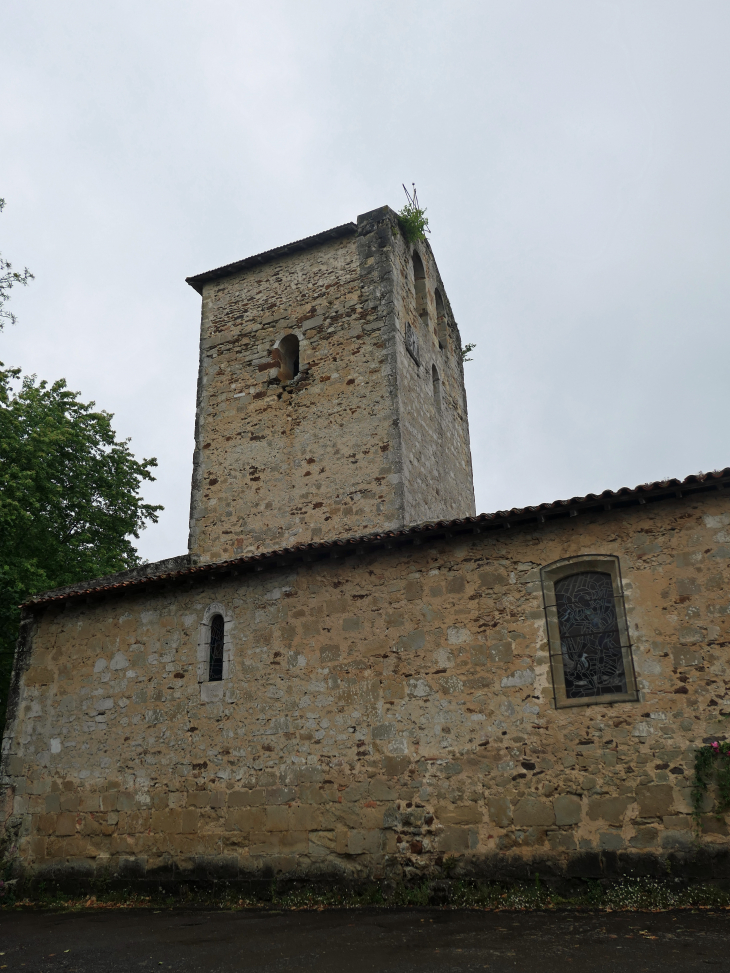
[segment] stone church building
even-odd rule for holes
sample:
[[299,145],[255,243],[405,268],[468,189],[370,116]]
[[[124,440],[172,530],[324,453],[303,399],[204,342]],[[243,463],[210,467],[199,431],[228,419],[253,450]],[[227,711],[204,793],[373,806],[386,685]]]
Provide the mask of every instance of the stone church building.
[[396,880],[451,874],[491,878],[683,873],[708,880],[730,876],[726,822],[706,812],[697,838],[690,797],[695,747],[726,734],[730,709],[730,470],[476,516],[460,335],[429,243],[406,243],[394,213],[385,206],[334,229],[189,279],[203,301],[188,555],[38,596],[24,608],[3,748],[2,807],[6,850],[20,875],[48,878],[108,876],[130,880],[251,879]]

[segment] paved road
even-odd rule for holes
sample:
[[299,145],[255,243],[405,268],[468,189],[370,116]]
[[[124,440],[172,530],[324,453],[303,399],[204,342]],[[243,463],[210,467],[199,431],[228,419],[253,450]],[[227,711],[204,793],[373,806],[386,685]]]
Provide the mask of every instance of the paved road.
[[610,973],[626,970],[632,973],[674,973],[730,971],[730,912],[605,914],[601,913],[489,913],[424,909],[303,912],[208,912],[90,911],[79,914],[0,913],[0,969],[30,973],[103,973],[143,971],[286,973],[315,970],[319,973],[415,973],[475,971],[549,973]]

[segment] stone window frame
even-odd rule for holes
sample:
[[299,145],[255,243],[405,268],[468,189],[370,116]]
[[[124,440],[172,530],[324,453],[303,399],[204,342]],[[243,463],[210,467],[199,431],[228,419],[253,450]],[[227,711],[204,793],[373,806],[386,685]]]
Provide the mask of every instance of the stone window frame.
[[[204,687],[221,687],[220,692],[230,678],[232,655],[232,631],[234,624],[233,616],[227,608],[221,603],[211,603],[205,610],[199,629],[199,637],[197,653],[197,676],[201,689],[201,695],[205,702],[205,696],[213,690]],[[224,639],[222,679],[210,683],[209,676],[209,668],[211,621],[214,615],[222,615],[224,624]]]
[[[541,567],[540,573],[555,708],[569,708],[588,705],[612,705],[623,702],[639,702],[640,698],[634,666],[629,626],[627,619],[619,556],[603,554],[584,554],[560,559]],[[556,610],[555,583],[566,577],[589,571],[594,571],[609,574],[611,578],[627,688],[625,693],[569,699],[566,694],[560,633]]]

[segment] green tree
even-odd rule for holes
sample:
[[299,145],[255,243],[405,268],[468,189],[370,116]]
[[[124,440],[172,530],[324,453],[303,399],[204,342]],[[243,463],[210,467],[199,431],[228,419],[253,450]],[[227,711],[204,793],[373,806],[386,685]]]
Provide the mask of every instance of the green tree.
[[[35,277],[26,267],[22,272],[14,271],[11,264],[0,253],[0,331],[7,320],[13,325],[16,320],[15,315],[5,310],[5,305],[9,297],[9,293],[13,286],[19,284],[25,286]],[[4,209],[5,199],[0,198],[0,213]]]
[[20,612],[19,605],[35,593],[130,568],[141,562],[130,538],[137,538],[147,521],[156,522],[160,506],[144,503],[139,493],[142,481],[155,479],[149,470],[157,465],[155,458],[137,461],[129,450],[129,440],[117,440],[108,412],[94,410],[94,402],[84,404],[62,379],[52,384],[26,376],[18,387],[21,370],[4,368],[0,362],[0,733],[2,729]]

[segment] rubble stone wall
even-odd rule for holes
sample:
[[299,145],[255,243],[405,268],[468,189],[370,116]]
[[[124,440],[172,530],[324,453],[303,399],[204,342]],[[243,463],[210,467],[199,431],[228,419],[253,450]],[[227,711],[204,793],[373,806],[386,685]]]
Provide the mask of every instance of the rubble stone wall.
[[[430,248],[421,247],[427,266],[432,328],[421,327],[416,314],[409,246],[398,231],[395,215],[386,206],[358,218],[357,232],[204,284],[196,433],[191,502],[190,552],[202,563],[334,537],[393,529],[428,519],[461,517],[474,513],[471,463],[459,337],[449,309],[449,348],[438,352],[434,298],[436,281],[448,303]],[[278,344],[288,333],[298,336],[301,372],[293,381],[280,381],[274,353]],[[405,320],[421,330],[423,364],[419,369],[403,348]],[[435,411],[431,367],[438,360],[443,393],[440,414]]]
[[[661,862],[668,855],[695,856],[689,792],[695,747],[727,731],[728,693],[730,507],[720,492],[511,529],[220,578],[198,577],[36,610],[26,619],[15,671],[16,694],[4,746],[4,811],[7,837],[26,873],[51,876],[109,873],[129,878],[200,877],[413,878],[447,868],[454,874],[582,874],[616,860]],[[594,553],[619,554],[641,702],[554,709],[539,568],[559,558]],[[223,607],[230,655],[228,680],[199,683],[198,646],[204,616],[214,603]],[[706,813],[702,843],[709,852],[727,852],[727,823]]]
[[[405,520],[407,524],[474,516],[475,507],[466,397],[464,381],[460,334],[430,246],[426,240],[409,247],[396,233],[394,247],[394,298],[398,313],[396,346],[399,414],[402,444]],[[420,254],[426,274],[426,316],[417,314],[412,257],[414,249]],[[435,291],[440,290],[445,308],[444,321],[445,341],[440,349]],[[418,336],[419,363],[408,353],[404,332],[409,324]],[[435,367],[440,391],[435,395],[433,377]]]

